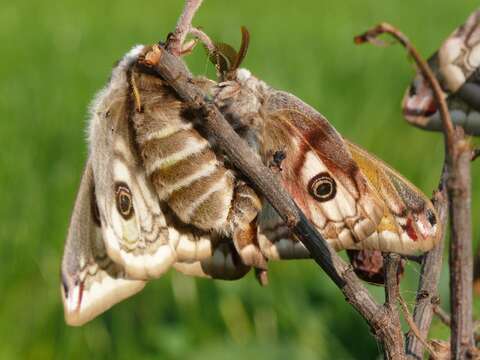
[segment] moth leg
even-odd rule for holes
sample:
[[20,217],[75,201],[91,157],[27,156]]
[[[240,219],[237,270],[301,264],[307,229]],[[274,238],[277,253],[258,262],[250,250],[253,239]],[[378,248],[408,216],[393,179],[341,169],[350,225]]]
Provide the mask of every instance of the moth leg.
[[260,248],[257,237],[257,216],[261,209],[262,205],[260,200],[254,191],[244,181],[240,181],[236,184],[231,213],[230,213],[232,228],[232,236],[235,247],[242,260],[246,265],[265,270],[267,269],[267,260],[263,255]]
[[137,113],[139,113],[143,112],[143,108],[141,100],[141,96],[138,87],[136,83],[134,71],[133,70],[130,76],[130,82],[132,90],[134,102],[135,102],[135,109]]

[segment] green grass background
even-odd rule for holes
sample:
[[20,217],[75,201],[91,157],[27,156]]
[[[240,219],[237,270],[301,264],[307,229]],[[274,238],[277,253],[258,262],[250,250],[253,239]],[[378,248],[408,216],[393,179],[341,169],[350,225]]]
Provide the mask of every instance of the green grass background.
[[[0,204],[0,359],[7,359],[234,359],[374,359],[380,354],[379,347],[362,320],[316,265],[309,261],[272,263],[270,273],[270,285],[262,290],[251,275],[237,282],[199,280],[172,273],[150,283],[142,293],[122,303],[82,328],[71,328],[64,325],[59,289],[59,268],[67,226],[86,154],[85,133],[87,107],[94,93],[104,85],[114,62],[136,43],[155,43],[172,30],[182,6],[183,1],[72,1],[21,0],[0,3]],[[273,86],[292,92],[321,111],[343,135],[383,158],[429,194],[436,185],[442,162],[442,138],[439,134],[423,132],[407,125],[400,115],[400,99],[413,74],[413,66],[399,46],[386,49],[353,45],[352,37],[381,21],[392,22],[406,32],[425,56],[431,54],[441,42],[477,6],[474,1],[405,0],[401,1],[350,0],[340,1],[291,0],[235,1],[206,0],[194,22],[216,39],[238,45],[241,25],[246,25],[251,33],[251,46],[244,65]],[[401,291],[409,301],[413,301],[419,267],[409,263]],[[213,70],[200,48],[188,60],[194,73],[211,75]],[[473,222],[479,216],[478,164],[473,165]],[[444,266],[441,283],[442,304],[448,309],[448,275]],[[431,337],[444,338],[449,335],[444,326],[435,321]],[[370,287],[380,301],[383,296],[382,288]]]

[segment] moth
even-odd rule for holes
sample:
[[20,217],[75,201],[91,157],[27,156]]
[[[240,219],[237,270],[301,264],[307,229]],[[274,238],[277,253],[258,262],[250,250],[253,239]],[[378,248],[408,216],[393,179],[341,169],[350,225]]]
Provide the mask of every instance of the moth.
[[[474,135],[480,135],[480,9],[468,16],[466,23],[457,28],[443,43],[438,51],[429,58],[428,62],[441,86],[448,105],[453,123],[462,126],[467,133]],[[431,130],[441,131],[442,124],[438,109],[431,88],[420,72],[418,70],[415,78],[406,91],[402,103],[403,113],[407,121],[417,126]]]
[[[417,251],[426,251],[433,247],[438,239],[437,215],[430,201],[413,185],[382,161],[342,137],[321,114],[291,94],[273,89],[244,69],[236,71],[233,79],[220,84],[216,89],[215,100],[220,108],[231,118],[254,130],[258,138],[260,153],[264,164],[276,164],[278,155],[282,154],[278,175],[284,186],[312,223],[335,250],[350,249],[366,249],[407,254]],[[260,218],[260,243],[262,251],[268,254],[268,258],[289,258],[301,253],[305,256],[303,245],[290,236],[285,237],[285,229],[266,204]],[[300,248],[291,253],[290,249]]]
[[194,128],[182,105],[161,80],[150,75],[135,72],[135,62],[145,47],[139,46],[130,51],[113,70],[109,83],[97,96],[92,104],[89,134],[89,155],[72,216],[62,263],[62,294],[67,324],[81,325],[118,302],[142,289],[146,280],[159,277],[172,266],[185,273],[224,279],[234,279],[242,276],[250,269],[246,264],[265,267],[265,258],[251,258],[248,245],[254,246],[256,235],[254,220],[262,205],[255,192],[223,164],[223,160],[213,152],[208,143]]
[[[186,106],[163,80],[140,66],[139,61],[152,47],[138,46],[131,50],[113,70],[108,84],[96,97],[91,107],[89,130],[89,154],[72,215],[62,262],[62,296],[67,324],[76,325],[84,324],[120,301],[140,291],[148,280],[159,277],[171,267],[190,275],[232,280],[242,277],[253,267],[261,280],[267,268],[268,260],[308,258],[309,252],[290,232],[270,205],[264,202],[203,131],[201,115]],[[220,83],[192,77],[191,81],[204,90],[222,111],[235,129],[258,154],[264,163],[276,171],[285,188],[334,249],[373,249],[407,254],[429,250],[439,239],[437,216],[431,203],[417,188],[380,160],[343,138],[321,114],[291,94],[273,89],[246,70],[238,68],[246,50],[246,45],[236,58],[219,68],[222,78]]]

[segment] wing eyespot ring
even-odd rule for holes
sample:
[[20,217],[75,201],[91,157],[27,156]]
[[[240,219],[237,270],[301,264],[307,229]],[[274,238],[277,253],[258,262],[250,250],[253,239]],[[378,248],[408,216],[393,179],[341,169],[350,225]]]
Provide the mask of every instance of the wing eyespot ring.
[[132,195],[128,185],[122,182],[115,183],[115,194],[117,210],[124,219],[127,220],[131,218],[134,212],[132,197]]
[[311,178],[308,184],[308,191],[311,196],[316,200],[320,202],[324,202],[333,199],[336,195],[336,184],[335,180],[331,177],[329,173],[325,172],[322,172]]

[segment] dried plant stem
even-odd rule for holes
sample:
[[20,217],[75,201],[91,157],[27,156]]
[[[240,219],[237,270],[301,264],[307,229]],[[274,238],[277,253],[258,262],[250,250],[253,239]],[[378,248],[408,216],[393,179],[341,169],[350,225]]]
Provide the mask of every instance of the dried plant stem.
[[452,161],[447,186],[450,202],[450,215],[451,237],[449,258],[450,262],[450,292],[451,300],[452,358],[459,359],[465,358],[465,354],[474,346],[472,316],[472,293],[473,273],[471,207],[471,177],[470,172],[471,156],[470,147],[463,135],[463,131],[459,129],[455,144],[456,153],[452,156]]
[[174,31],[169,37],[167,45],[167,49],[173,54],[179,57],[183,52],[182,46],[187,36],[190,32],[192,28],[192,20],[197,11],[202,4],[203,0],[185,0],[185,6]]
[[450,327],[451,323],[450,315],[448,314],[447,314],[438,304],[433,306],[433,311],[442,322],[444,324],[449,327]]
[[207,49],[209,53],[214,53],[216,50],[215,46],[209,36],[202,31],[201,29],[192,27],[190,31],[190,34],[194,36],[200,40],[204,45]]
[[426,340],[426,337],[422,334],[420,330],[417,326],[412,316],[409,311],[408,307],[405,301],[401,295],[398,295],[398,301],[404,317],[411,330],[410,332],[415,336],[418,341],[422,343],[422,344],[427,350],[431,356],[434,360],[438,358],[438,356],[435,351],[431,346]]
[[[470,189],[470,162],[472,157],[470,148],[464,137],[463,131],[454,129],[446,103],[442,96],[441,88],[426,61],[422,58],[406,36],[393,26],[387,23],[382,23],[355,38],[355,42],[359,44],[372,41],[382,34],[387,33],[393,36],[405,47],[416,63],[425,78],[432,88],[441,115],[445,142],[446,187],[449,201],[449,206],[451,230],[450,255],[450,279],[452,312],[451,333],[452,359],[462,359],[473,346],[472,317],[472,288],[473,272],[472,267]],[[416,357],[421,357],[422,353],[414,353]]]
[[393,359],[405,359],[404,342],[403,334],[402,334],[399,314],[396,307],[397,298],[400,296],[399,291],[399,281],[398,270],[401,260],[401,255],[390,253],[385,255],[384,260],[385,268],[385,305],[391,317],[390,319],[393,324],[392,328],[396,332],[390,335],[396,339],[397,347],[384,348],[385,357]]

